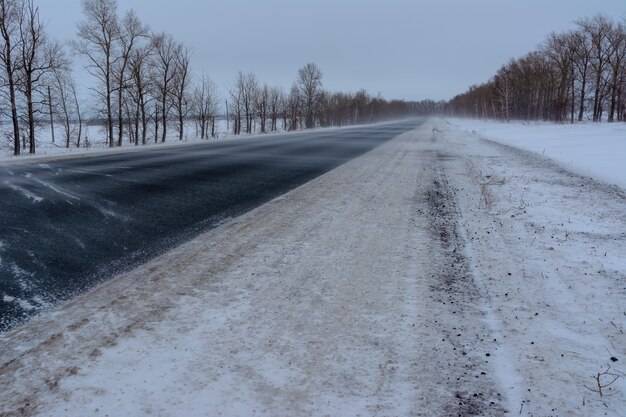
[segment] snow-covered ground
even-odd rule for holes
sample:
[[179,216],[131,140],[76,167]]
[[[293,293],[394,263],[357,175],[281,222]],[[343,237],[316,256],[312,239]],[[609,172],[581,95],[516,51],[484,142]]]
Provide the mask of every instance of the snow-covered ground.
[[[0,337],[0,415],[58,416],[254,416],[434,416],[438,415],[611,416],[626,416],[626,217],[626,196],[621,189],[570,172],[543,157],[488,141],[437,119],[417,128],[273,201],[195,239],[133,271],[123,275]],[[444,132],[432,137],[433,125]]]
[[473,132],[478,135],[485,138],[531,151],[559,162],[562,166],[579,174],[592,177],[598,180],[617,185],[626,189],[626,123],[608,123],[558,124],[543,122],[525,122],[513,121],[509,123],[471,119],[452,118],[447,120],[453,125],[468,132]]
[[[354,125],[348,125],[340,127],[328,127],[312,129],[291,131],[286,130],[281,120],[277,122],[277,131],[269,132],[269,122],[268,124],[268,133],[262,134],[255,121],[253,133],[247,134],[234,135],[230,129],[231,124],[223,118],[216,120],[216,136],[202,139],[194,122],[186,122],[183,140],[179,140],[179,134],[176,126],[169,128],[165,142],[161,142],[161,137],[155,142],[154,131],[149,131],[146,145],[130,143],[126,135],[122,146],[108,147],[106,128],[102,126],[85,126],[81,144],[78,148],[73,141],[69,148],[57,131],[55,143],[51,141],[52,136],[49,124],[43,124],[36,128],[36,154],[29,154],[28,144],[23,145],[21,156],[14,156],[12,145],[8,140],[0,144],[0,162],[26,162],[34,160],[94,155],[109,153],[136,151],[140,152],[147,149],[190,145],[218,141],[244,139],[253,137],[300,133],[309,133],[316,130],[344,129],[358,127]],[[0,136],[11,137],[4,127],[4,131],[0,129]],[[113,132],[117,135],[117,131]]]
[[[126,135],[121,147],[108,147],[106,128],[102,126],[84,126],[80,146],[76,147],[75,137],[67,148],[65,140],[62,136],[63,132],[56,125],[55,142],[52,142],[52,134],[49,124],[44,123],[36,128],[36,154],[29,154],[28,144],[22,144],[22,154],[16,158],[13,154],[12,143],[8,140],[0,144],[0,161],[25,161],[44,158],[63,156],[87,155],[96,153],[128,151],[132,149],[140,150],[154,147],[173,146],[231,138],[243,137],[247,135],[234,136],[228,131],[226,121],[219,119],[216,124],[216,138],[200,139],[195,123],[190,122],[186,123],[183,140],[179,140],[177,126],[169,127],[166,142],[162,143],[159,136],[158,143],[154,143],[154,132],[150,131],[147,137],[148,141],[146,145],[135,145],[129,142]],[[9,138],[10,134],[6,131],[8,127],[4,126],[3,132],[5,137]],[[117,140],[117,131],[114,130],[115,140]]]

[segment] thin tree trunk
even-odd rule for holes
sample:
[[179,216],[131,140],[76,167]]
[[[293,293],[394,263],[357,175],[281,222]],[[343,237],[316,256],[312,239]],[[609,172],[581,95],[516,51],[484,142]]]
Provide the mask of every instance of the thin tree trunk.
[[571,90],[571,109],[570,120],[571,124],[575,124],[575,106],[576,108],[575,99],[575,82],[574,69],[572,66]]
[[119,82],[120,83],[118,93],[118,133],[117,146],[120,147],[122,146],[123,138],[123,102],[122,87],[123,79],[120,79]]
[[159,128],[159,111],[158,104],[155,103],[155,143],[159,143],[158,142],[159,133],[158,135]]
[[52,104],[51,93],[51,89],[49,85],[47,88],[48,96],[49,114],[50,116],[51,134],[52,143],[55,143],[54,119],[53,114]]
[[183,141],[184,131],[184,116],[182,111],[183,107],[182,98],[182,93],[181,96],[178,100],[178,104],[179,130],[179,141]]
[[578,118],[579,123],[583,120],[585,104],[586,88],[586,77],[583,77],[582,84],[581,82],[580,96],[579,107]]
[[140,98],[141,119],[142,129],[142,145],[145,145],[147,142],[147,123],[146,108],[145,100],[142,95]]
[[166,140],[167,128],[167,112],[165,111],[166,107],[166,94],[163,95],[162,104],[162,129],[163,127],[162,133],[162,137],[161,141],[163,144]]
[[25,82],[26,84],[25,94],[27,101],[27,113],[28,129],[29,151],[30,154],[34,154],[36,150],[35,147],[35,133],[34,110],[33,101],[32,94],[33,96],[32,87],[32,81],[29,76]]
[[65,114],[64,121],[65,126],[65,130],[66,148],[70,148],[71,136],[71,127],[70,122],[71,124],[70,118],[68,114]]
[[619,70],[620,66],[616,66],[613,72],[611,88],[611,100],[609,113],[608,120],[610,122],[614,122],[615,118],[615,114],[617,105],[618,85],[620,80],[619,77]]
[[229,115],[228,102],[226,98],[225,103],[226,114],[227,128],[227,132],[231,131],[230,130],[229,123],[230,123],[229,119]]
[[600,95],[600,91],[601,73],[599,72],[596,78],[593,109],[593,121],[595,122],[599,121],[599,109],[601,100]]
[[140,113],[140,104],[138,103],[136,104],[134,121],[135,135],[135,146],[138,146],[139,142],[139,133]]
[[4,43],[4,52],[3,61],[7,75],[7,80],[9,91],[9,98],[11,109],[11,115],[13,131],[14,155],[18,156],[21,152],[19,121],[17,113],[16,98],[16,86],[14,76],[15,67],[12,56],[12,42],[11,35],[9,32],[8,7],[3,0],[1,5],[3,18],[1,22],[0,29]]
[[112,108],[111,86],[110,63],[110,57],[108,52],[106,55],[106,71],[105,78],[106,90],[107,124],[109,140],[109,147],[114,147],[113,121]]
[[80,146],[82,135],[82,115],[80,110],[80,106],[78,101],[76,91],[74,87],[72,87],[72,91],[76,107],[76,111],[78,120],[78,128],[77,143],[77,147],[81,147]]
[[14,155],[18,156],[21,152],[20,136],[19,121],[17,113],[16,98],[14,77],[13,70],[13,65],[10,54],[10,49],[11,47],[9,43],[5,41],[5,48],[7,49],[6,56],[7,76],[8,80],[10,104],[11,106],[11,115],[14,140]]
[[614,122],[614,118],[616,109],[616,102],[617,88],[615,83],[611,89],[611,100],[609,114],[608,118],[608,122]]

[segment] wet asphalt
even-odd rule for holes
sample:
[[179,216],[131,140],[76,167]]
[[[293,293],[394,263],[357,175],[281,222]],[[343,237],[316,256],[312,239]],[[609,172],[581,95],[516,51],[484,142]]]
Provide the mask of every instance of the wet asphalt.
[[122,272],[145,262],[181,243],[252,209],[332,169],[421,124],[421,119],[384,124],[334,130],[264,136],[172,147],[160,147],[134,152],[118,152],[109,154],[14,163],[0,164],[0,332],[16,326],[42,311]]

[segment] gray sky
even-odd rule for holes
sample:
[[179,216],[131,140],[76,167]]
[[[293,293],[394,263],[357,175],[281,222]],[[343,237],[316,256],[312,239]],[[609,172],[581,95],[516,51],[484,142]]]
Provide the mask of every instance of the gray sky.
[[[619,0],[363,0],[119,0],[120,12],[133,8],[152,31],[167,31],[193,49],[193,71],[200,75],[203,70],[221,87],[229,85],[238,71],[253,72],[260,81],[288,89],[295,79],[297,68],[314,61],[322,70],[324,87],[330,90],[355,91],[363,87],[371,94],[381,93],[384,97],[410,100],[433,99],[448,99],[466,90],[470,85],[487,81],[508,59],[530,53],[551,31],[560,32],[572,28],[574,20],[601,12],[616,19],[626,17],[626,1]],[[39,0],[40,11],[51,36],[62,41],[75,37],[76,22],[81,18],[80,0]]]

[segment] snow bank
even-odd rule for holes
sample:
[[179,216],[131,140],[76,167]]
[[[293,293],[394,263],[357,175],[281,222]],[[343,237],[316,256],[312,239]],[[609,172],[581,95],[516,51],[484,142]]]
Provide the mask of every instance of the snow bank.
[[564,168],[626,189],[626,123],[585,123],[581,124],[527,123],[514,121],[509,123],[471,119],[449,118],[449,123],[467,132],[472,132],[484,138],[534,152],[554,160],[561,164]]

